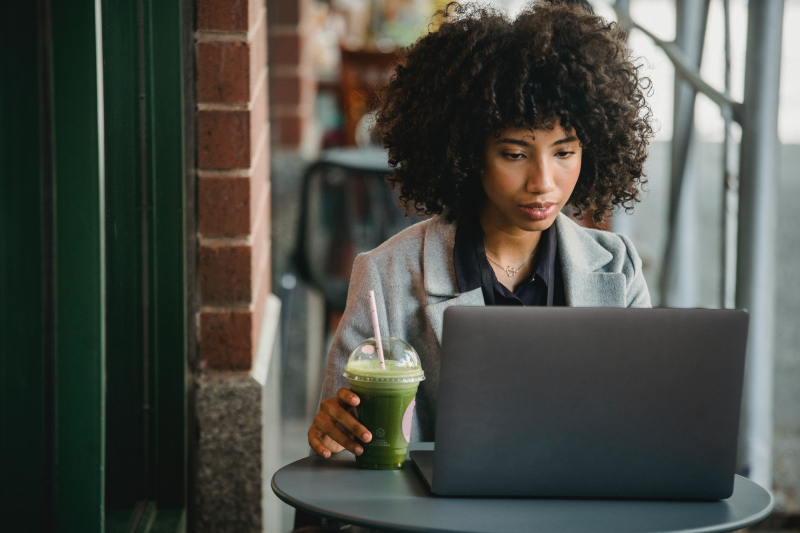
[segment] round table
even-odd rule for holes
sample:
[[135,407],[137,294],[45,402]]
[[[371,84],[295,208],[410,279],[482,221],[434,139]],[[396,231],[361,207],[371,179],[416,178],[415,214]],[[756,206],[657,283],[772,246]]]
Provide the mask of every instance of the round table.
[[[766,518],[772,510],[774,502],[771,493],[746,478],[736,475],[733,494],[729,499],[718,501],[678,501],[518,498],[468,498],[438,497],[432,494],[409,460],[404,469],[393,471],[371,471],[357,468],[353,456],[346,451],[326,460],[318,456],[302,459],[280,469],[272,478],[272,489],[281,500],[298,509],[330,520],[383,530],[453,532],[505,532],[536,531],[581,533],[670,532],[690,532],[705,533],[738,530]],[[433,443],[411,444],[411,449],[433,449]]]

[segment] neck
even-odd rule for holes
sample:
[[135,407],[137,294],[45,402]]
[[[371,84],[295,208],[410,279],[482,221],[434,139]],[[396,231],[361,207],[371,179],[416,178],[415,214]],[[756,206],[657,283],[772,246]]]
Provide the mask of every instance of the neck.
[[541,238],[541,231],[526,231],[508,222],[506,218],[492,207],[488,206],[481,211],[479,217],[486,253],[502,265],[515,267],[527,261],[536,251]]

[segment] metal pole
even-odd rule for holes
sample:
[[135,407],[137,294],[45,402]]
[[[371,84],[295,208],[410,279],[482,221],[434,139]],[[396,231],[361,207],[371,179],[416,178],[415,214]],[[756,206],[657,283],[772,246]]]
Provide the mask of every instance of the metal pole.
[[[694,130],[694,106],[697,90],[676,71],[675,84],[671,176],[669,204],[669,228],[660,283],[660,304],[678,307],[690,307],[695,305],[696,262],[694,258],[694,243],[692,237],[696,227],[694,220],[694,184],[687,171],[687,163]],[[696,1],[678,0],[675,45],[685,52],[686,58],[699,70],[703,49],[709,5],[709,0]]]
[[[721,214],[722,221],[721,276],[720,304],[722,308],[733,308],[735,304],[737,222],[738,206],[738,176],[734,168],[735,162],[734,142],[732,136],[733,108],[722,106],[721,111],[724,121],[723,160],[723,200]],[[724,56],[725,64],[724,95],[730,99],[731,73],[730,32],[730,0],[723,0],[724,20]]]
[[774,294],[775,225],[774,194],[778,142],[777,129],[783,8],[783,0],[749,1],[744,104],[745,118],[743,128],[740,170],[740,200],[738,222],[739,228],[737,262],[736,307],[749,309],[750,323],[744,394],[742,454],[744,471],[760,485],[770,488],[772,483],[773,404]]
[[631,29],[634,27],[631,20],[630,15],[630,0],[615,0],[614,7],[617,12],[623,14],[624,16],[619,18],[619,24],[621,29],[627,33],[630,33]]
[[[633,229],[632,216],[626,213],[624,209],[621,209],[611,217],[611,231],[623,234],[630,237]],[[634,26],[630,17],[630,0],[615,0],[614,8],[618,14],[619,27],[629,35]]]

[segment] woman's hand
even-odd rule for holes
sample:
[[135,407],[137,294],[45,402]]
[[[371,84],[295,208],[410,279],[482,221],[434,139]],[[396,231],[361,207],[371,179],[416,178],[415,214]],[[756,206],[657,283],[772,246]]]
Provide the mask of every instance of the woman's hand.
[[348,410],[351,406],[357,406],[360,402],[359,397],[347,388],[340,388],[336,397],[323,400],[320,405],[320,409],[308,431],[308,443],[314,451],[325,458],[329,458],[332,453],[337,453],[346,448],[355,455],[363,454],[363,448],[353,439],[355,435],[359,435],[362,442],[369,442],[373,436]]

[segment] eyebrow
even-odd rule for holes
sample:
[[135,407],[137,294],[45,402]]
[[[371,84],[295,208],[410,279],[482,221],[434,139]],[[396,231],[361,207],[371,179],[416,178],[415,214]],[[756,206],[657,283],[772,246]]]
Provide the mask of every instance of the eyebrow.
[[[502,138],[497,141],[497,144],[511,144],[523,146],[527,147],[531,145],[525,141],[520,139],[506,138]],[[576,136],[572,136],[553,142],[549,147],[553,147],[557,145],[576,141],[578,140]]]
[[531,145],[524,140],[509,138],[498,139],[497,144],[513,144],[527,147]]
[[553,147],[557,145],[576,141],[578,140],[576,136],[571,136],[557,141],[551,144],[550,147]]

